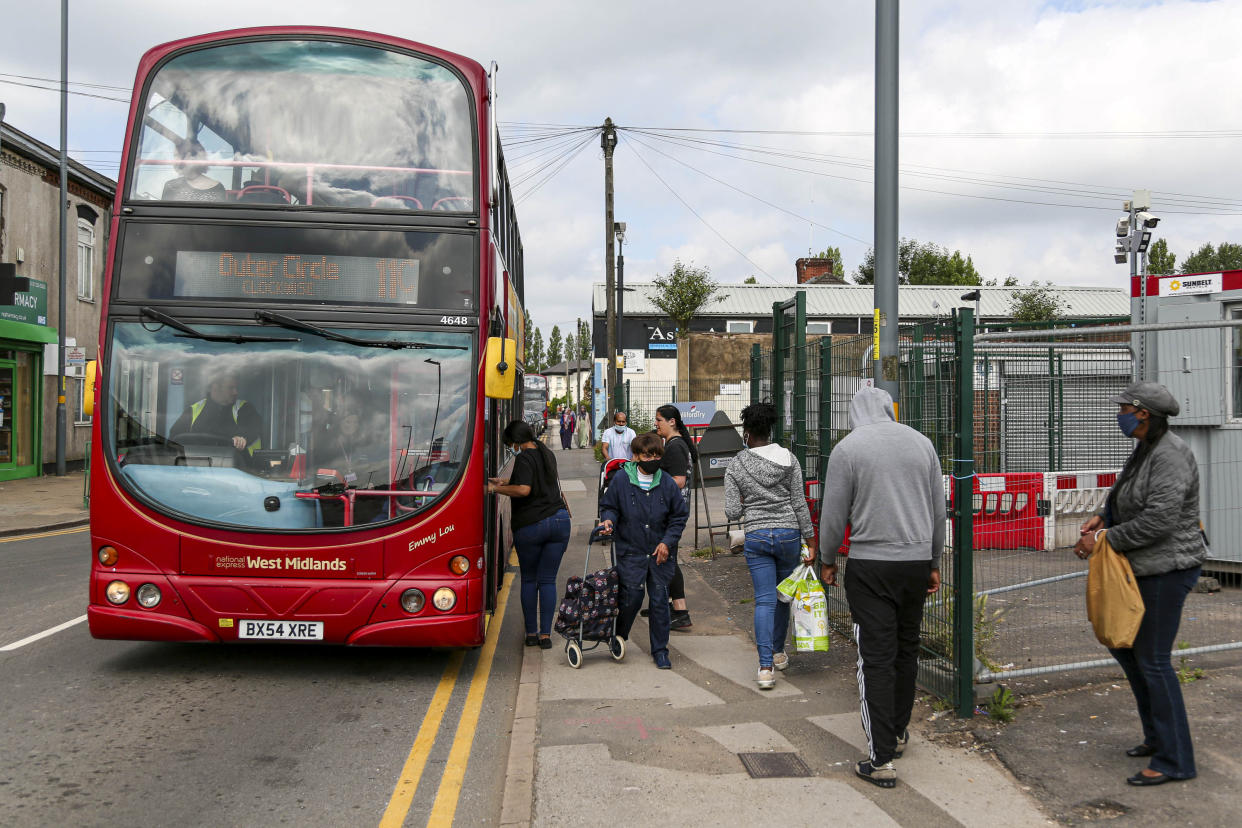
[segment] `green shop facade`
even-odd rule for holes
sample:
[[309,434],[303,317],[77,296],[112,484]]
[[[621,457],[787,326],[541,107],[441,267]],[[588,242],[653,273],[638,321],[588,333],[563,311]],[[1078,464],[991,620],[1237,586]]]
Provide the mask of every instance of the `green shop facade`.
[[42,451],[43,373],[44,345],[58,342],[58,331],[47,325],[47,283],[18,275],[14,264],[0,264],[0,481],[37,476],[40,472]]

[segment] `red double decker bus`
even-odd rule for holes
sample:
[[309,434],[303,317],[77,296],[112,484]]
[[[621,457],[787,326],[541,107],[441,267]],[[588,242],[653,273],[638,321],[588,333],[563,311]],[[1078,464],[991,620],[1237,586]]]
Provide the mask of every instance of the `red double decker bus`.
[[503,425],[521,415],[522,250],[494,116],[495,74],[469,58],[384,35],[324,28],[282,27],[231,31],[177,41],[149,50],[138,69],[109,241],[92,445],[90,631],[97,638],[198,641],[293,640],[371,645],[470,646],[481,644],[501,580],[507,543],[495,496],[485,495],[485,478],[499,473]]

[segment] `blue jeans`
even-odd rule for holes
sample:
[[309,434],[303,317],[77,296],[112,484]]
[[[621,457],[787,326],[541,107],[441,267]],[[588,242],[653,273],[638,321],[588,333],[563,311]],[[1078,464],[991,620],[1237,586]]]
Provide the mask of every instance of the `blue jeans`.
[[789,604],[778,601],[776,585],[790,575],[799,563],[801,533],[795,529],[758,529],[745,532],[744,554],[751,573],[755,596],[754,615],[754,632],[761,668],[772,668],[774,652],[783,652],[788,631],[790,612]]
[[1109,650],[1123,668],[1135,697],[1142,725],[1144,744],[1156,749],[1149,764],[1150,768],[1173,778],[1188,779],[1196,776],[1192,742],[1180,684],[1171,662],[1171,651],[1175,642],[1185,599],[1198,580],[1201,567],[1156,575],[1135,577],[1145,605],[1145,613],[1132,647]]
[[557,576],[559,565],[570,540],[571,524],[568,512],[562,509],[553,515],[514,531],[514,542],[519,562],[521,583],[521,599],[526,635],[534,635],[537,627],[539,634],[550,635],[558,603]]

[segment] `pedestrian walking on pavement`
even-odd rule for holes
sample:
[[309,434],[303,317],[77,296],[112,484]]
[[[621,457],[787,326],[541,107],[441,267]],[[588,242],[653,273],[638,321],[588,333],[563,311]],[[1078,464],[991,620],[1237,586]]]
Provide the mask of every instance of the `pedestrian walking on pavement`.
[[[770,442],[771,429],[777,418],[775,406],[770,403],[754,403],[741,411],[745,448],[730,461],[724,477],[725,515],[730,522],[743,521],[745,530],[744,552],[754,587],[754,632],[759,661],[757,683],[762,690],[774,687],[776,670],[785,670],[790,662],[785,650],[791,605],[778,600],[777,584],[791,574],[798,564],[803,539],[812,540],[814,529],[805,496],[801,469],[794,455],[783,447]],[[806,562],[815,559],[812,551]]]
[[634,439],[632,447],[635,460],[624,464],[621,471],[614,474],[600,502],[600,531],[605,534],[615,532],[615,559],[620,577],[620,604],[616,630],[618,636],[628,639],[646,590],[649,601],[649,646],[654,662],[659,669],[671,669],[668,647],[670,624],[668,588],[676,566],[676,544],[688,519],[688,507],[678,487],[660,467],[663,448],[660,437],[647,432]]
[[590,431],[589,418],[585,406],[580,405],[576,417],[575,429],[576,447],[581,449],[586,447],[588,442],[588,432]]
[[1179,403],[1165,387],[1152,381],[1133,383],[1108,401],[1119,404],[1118,426],[1138,443],[1110,491],[1102,511],[1083,524],[1075,552],[1081,559],[1091,556],[1097,536],[1104,531],[1110,546],[1127,557],[1146,608],[1132,647],[1109,649],[1126,674],[1136,700],[1143,731],[1143,743],[1126,751],[1130,757],[1151,757],[1149,767],[1126,779],[1131,785],[1146,786],[1193,778],[1197,774],[1188,720],[1178,677],[1170,661],[1186,597],[1197,582],[1209,549],[1200,524],[1198,467],[1193,451],[1182,439],[1168,431],[1168,418],[1180,413]]
[[895,787],[897,774],[893,762],[905,749],[916,689],[920,628],[926,596],[940,590],[939,562],[945,539],[946,509],[940,462],[932,443],[916,430],[895,421],[891,395],[882,389],[863,387],[854,395],[848,411],[853,430],[832,449],[823,482],[823,508],[818,529],[823,582],[837,584],[837,552],[849,525],[851,546],[844,581],[858,649],[858,672],[862,725],[868,741],[868,757],[856,764],[856,774],[884,788]]
[[[687,499],[694,464],[697,459],[697,452],[679,409],[673,405],[669,404],[658,407],[654,419],[656,432],[664,441],[664,450],[661,467],[674,481]],[[692,626],[685,596],[684,576],[678,563],[669,589],[669,595],[672,602],[672,614],[671,629],[684,630]]]
[[626,411],[616,411],[613,417],[613,426],[605,432],[602,438],[602,451],[605,462],[619,458],[627,461],[633,459],[631,448],[631,444],[637,435],[632,428],[628,428]]
[[561,493],[556,461],[553,452],[536,439],[533,429],[523,420],[512,420],[504,430],[503,438],[507,448],[514,456],[513,468],[509,479],[489,478],[487,492],[511,497],[511,525],[521,576],[521,601],[525,627],[525,645],[550,649],[552,622],[558,605],[557,572],[571,535],[571,521]]
[[560,437],[562,450],[570,450],[576,423],[576,418],[572,407],[562,407],[560,417]]

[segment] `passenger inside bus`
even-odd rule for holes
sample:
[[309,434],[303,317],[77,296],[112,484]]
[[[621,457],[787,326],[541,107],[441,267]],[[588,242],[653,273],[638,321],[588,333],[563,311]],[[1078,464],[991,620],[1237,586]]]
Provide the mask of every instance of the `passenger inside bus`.
[[263,423],[257,409],[246,401],[239,399],[236,375],[230,369],[221,369],[212,376],[206,397],[188,406],[170,430],[170,439],[184,448],[187,465],[193,465],[191,457],[210,457],[221,448],[232,451],[232,466],[243,469],[251,469],[254,452],[262,448]]
[[[227,195],[224,184],[206,175],[207,164],[181,163],[178,167],[179,176],[164,184],[161,199],[167,201],[220,201],[226,199]],[[177,158],[184,162],[207,158],[206,150],[195,138],[187,138],[176,145]]]
[[[358,406],[352,403],[338,404],[341,416],[316,437],[313,459],[317,481],[334,481],[346,488],[360,490],[388,488],[388,475],[387,449],[377,435],[383,432],[372,424],[364,430]],[[366,523],[386,517],[387,498],[377,496],[355,495],[352,524]],[[344,526],[344,504],[338,500],[325,499],[320,501],[324,526]]]

